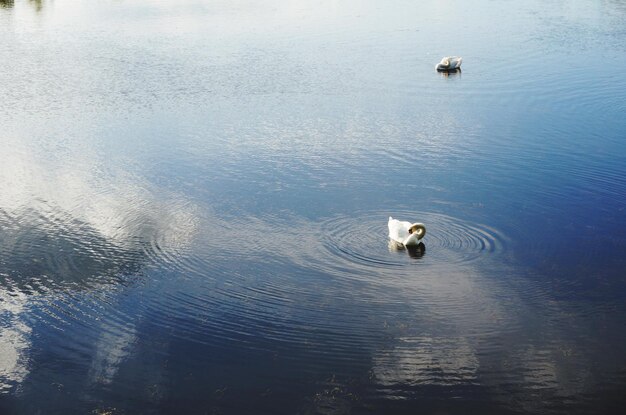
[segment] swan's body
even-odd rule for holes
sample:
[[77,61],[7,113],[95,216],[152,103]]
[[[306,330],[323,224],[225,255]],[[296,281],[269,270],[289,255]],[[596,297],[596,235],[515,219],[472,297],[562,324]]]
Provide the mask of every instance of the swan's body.
[[444,57],[435,67],[437,71],[453,71],[460,70],[461,65],[462,61],[462,58],[457,56],[451,56],[447,57]]
[[405,246],[415,246],[420,243],[426,232],[425,226],[421,223],[411,223],[407,221],[400,221],[389,217],[388,227],[389,229],[389,235],[390,239]]

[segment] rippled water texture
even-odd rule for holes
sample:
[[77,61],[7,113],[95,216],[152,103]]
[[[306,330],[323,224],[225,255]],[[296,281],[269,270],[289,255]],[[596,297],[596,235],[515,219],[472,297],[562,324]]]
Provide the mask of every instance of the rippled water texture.
[[[620,413],[626,402],[626,211],[626,3],[622,1],[391,1],[349,0],[175,1],[0,0],[0,414],[64,413],[315,414],[504,414]],[[388,241],[387,218],[426,223],[423,245],[408,249]],[[433,67],[445,55],[463,56],[463,72],[438,74]]]

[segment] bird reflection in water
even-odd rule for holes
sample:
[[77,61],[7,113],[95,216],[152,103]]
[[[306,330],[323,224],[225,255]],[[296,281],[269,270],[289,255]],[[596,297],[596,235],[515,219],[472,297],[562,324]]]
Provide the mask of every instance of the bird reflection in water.
[[418,259],[424,256],[426,250],[425,245],[422,241],[417,245],[412,245],[406,246],[402,244],[396,242],[392,240],[389,240],[389,251],[392,252],[406,251],[408,255],[412,258]]
[[462,71],[459,67],[458,69],[449,70],[445,71],[438,71],[438,75],[439,73],[442,77],[449,78],[453,78],[457,77],[460,78],[462,73]]

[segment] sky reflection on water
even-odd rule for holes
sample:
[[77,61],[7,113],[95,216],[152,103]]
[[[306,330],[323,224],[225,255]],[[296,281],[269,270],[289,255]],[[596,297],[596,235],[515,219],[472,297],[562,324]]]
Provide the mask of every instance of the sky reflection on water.
[[[123,413],[415,413],[608,413],[622,407],[626,372],[624,275],[626,162],[624,78],[617,69],[625,63],[624,2],[579,1],[567,3],[456,2],[291,1],[271,0],[259,2],[188,1],[90,2],[0,1],[1,60],[0,94],[3,98],[0,167],[0,409],[10,413],[98,412]],[[417,254],[389,248],[385,225],[389,216],[426,222],[425,250]],[[464,56],[463,74],[443,77],[433,69],[444,53]]]

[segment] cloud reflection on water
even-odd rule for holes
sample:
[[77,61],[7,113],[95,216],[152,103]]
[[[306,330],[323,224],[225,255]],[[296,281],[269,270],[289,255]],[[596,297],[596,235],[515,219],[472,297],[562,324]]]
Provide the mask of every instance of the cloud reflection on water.
[[374,356],[373,367],[374,374],[379,385],[385,387],[392,387],[399,384],[403,387],[425,385],[451,386],[459,384],[468,385],[477,381],[480,362],[475,349],[466,339],[454,337],[414,337],[410,338],[399,338],[391,350],[382,350]]
[[28,375],[28,353],[30,345],[30,341],[31,328],[23,321],[21,316],[28,301],[26,295],[18,292],[8,292],[0,287],[0,315],[2,322],[0,326],[0,394],[12,388],[14,384],[18,384]]
[[0,167],[0,181],[5,185],[0,195],[0,220],[4,230],[0,236],[5,277],[39,279],[45,284],[46,278],[72,281],[92,279],[122,272],[136,273],[146,262],[155,240],[164,239],[171,244],[187,244],[195,231],[193,208],[190,203],[180,201],[175,194],[158,192],[140,179],[119,168],[102,172],[102,159],[93,150],[84,152],[84,146],[65,145],[66,155],[59,151],[52,157],[48,154],[35,153],[24,141],[14,140]]
[[133,326],[127,324],[121,327],[108,327],[104,324],[100,329],[101,334],[95,346],[95,354],[92,361],[89,376],[93,382],[105,384],[110,384],[113,380],[122,363],[133,351],[133,344],[137,339],[137,333]]
[[[63,151],[48,153],[40,151],[26,140],[8,139],[0,168],[0,182],[4,184],[0,197],[0,300],[2,320],[0,328],[0,388],[9,390],[16,387],[27,378],[29,371],[29,351],[33,346],[31,334],[38,319],[51,319],[56,300],[68,307],[72,299],[93,290],[98,296],[110,295],[113,302],[116,294],[107,294],[105,287],[120,288],[138,276],[169,248],[179,247],[191,241],[195,232],[194,213],[190,202],[180,202],[175,194],[159,192],[121,169],[105,174],[100,170],[102,163],[101,157],[79,145],[62,147]],[[132,320],[125,326],[108,325],[115,315],[98,311],[99,327],[90,376],[94,381],[106,384],[111,382],[124,359],[131,351],[136,335]],[[86,297],[76,305],[68,315],[62,310],[60,326],[67,328],[75,321],[90,320],[92,311],[81,307],[90,306]],[[81,340],[76,347],[81,347],[89,333],[81,333]],[[166,240],[169,245],[155,248],[158,240]],[[99,309],[104,305],[92,304]]]

